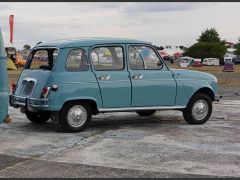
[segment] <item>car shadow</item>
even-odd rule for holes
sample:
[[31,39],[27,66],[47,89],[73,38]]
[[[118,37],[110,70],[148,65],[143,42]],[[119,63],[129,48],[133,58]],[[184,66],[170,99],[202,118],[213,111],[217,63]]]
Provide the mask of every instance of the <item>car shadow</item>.
[[[106,118],[104,115],[98,115],[97,117],[93,116],[93,117],[87,128],[83,131],[99,130],[120,129],[118,128],[133,127],[144,128],[160,126],[175,125],[175,126],[187,124],[179,117],[175,118],[168,116],[163,116],[155,115],[144,117],[139,116],[137,115],[109,116],[109,114]],[[27,133],[40,132],[44,132],[49,133],[53,132],[60,133],[64,133],[59,125],[54,123],[49,120],[48,122],[40,124],[35,124],[30,122],[28,123],[21,123],[21,125],[18,125],[17,129],[20,129],[19,128]]]

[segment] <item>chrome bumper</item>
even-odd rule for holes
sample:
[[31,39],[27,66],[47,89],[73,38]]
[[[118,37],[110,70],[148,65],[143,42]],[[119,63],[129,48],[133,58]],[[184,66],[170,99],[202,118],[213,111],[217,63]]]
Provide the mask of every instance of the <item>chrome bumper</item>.
[[28,109],[33,108],[37,108],[42,109],[40,108],[45,108],[49,107],[49,103],[48,105],[49,99],[44,99],[30,98],[19,96],[17,96],[10,94],[9,99],[10,106],[17,108],[18,107],[24,107]]
[[214,97],[214,101],[221,101],[219,100],[223,97],[220,95],[215,95]]

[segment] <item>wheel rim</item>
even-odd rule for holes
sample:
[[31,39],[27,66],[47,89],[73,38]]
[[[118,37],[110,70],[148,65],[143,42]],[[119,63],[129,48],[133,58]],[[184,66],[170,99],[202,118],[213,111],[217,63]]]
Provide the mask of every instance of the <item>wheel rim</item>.
[[207,115],[209,110],[208,103],[204,100],[198,100],[198,101],[194,103],[192,110],[192,114],[195,119],[198,120],[203,120]]
[[69,123],[72,127],[76,127],[74,128],[80,127],[86,122],[87,118],[87,113],[86,109],[82,106],[78,105],[74,106],[69,110],[67,117],[67,119]]

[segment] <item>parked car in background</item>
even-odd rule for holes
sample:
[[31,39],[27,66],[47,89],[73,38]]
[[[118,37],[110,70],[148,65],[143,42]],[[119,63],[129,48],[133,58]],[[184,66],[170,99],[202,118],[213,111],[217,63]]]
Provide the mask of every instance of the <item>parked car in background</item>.
[[202,63],[203,65],[212,66],[219,66],[220,60],[217,58],[207,58],[203,59]]
[[169,56],[165,56],[164,55],[163,60],[168,61],[171,63],[174,63],[173,57]]
[[16,53],[16,57],[15,64],[17,68],[19,67],[23,67],[24,66],[26,62],[26,58],[23,57],[21,53]]
[[233,58],[235,57],[224,57],[224,64],[229,63],[233,63]]
[[233,63],[236,64],[240,64],[240,56],[237,56],[233,58]]
[[223,68],[222,71],[229,72],[234,72],[234,62],[233,64],[232,60],[225,60],[225,63]]
[[[180,69],[174,69],[168,68],[162,60],[154,46],[147,42],[136,40],[116,38],[84,38],[72,40],[56,41],[46,43],[41,43],[37,45],[32,49],[26,65],[10,95],[10,105],[16,108],[21,107],[21,112],[25,113],[27,118],[34,123],[43,123],[47,121],[51,118],[53,122],[58,123],[64,131],[76,132],[84,129],[89,123],[93,115],[100,113],[119,112],[132,111],[141,116],[149,116],[154,114],[158,110],[179,110],[183,112],[184,119],[190,124],[203,124],[210,118],[212,111],[212,101],[220,99],[217,94],[218,86],[217,78],[210,74],[202,72]],[[47,61],[43,61],[42,58],[44,59],[47,54]],[[106,59],[106,54],[111,60]]]
[[196,61],[191,65],[194,67],[202,67],[203,65],[201,62],[197,61]]
[[191,66],[194,62],[194,58],[188,57],[189,56],[186,56],[178,58],[178,60],[177,60],[180,67],[186,67]]

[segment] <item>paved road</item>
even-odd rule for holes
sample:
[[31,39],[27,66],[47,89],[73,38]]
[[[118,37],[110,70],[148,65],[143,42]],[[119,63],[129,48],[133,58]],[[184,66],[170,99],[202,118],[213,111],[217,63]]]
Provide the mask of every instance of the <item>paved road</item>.
[[94,116],[93,120],[88,129],[80,133],[62,133],[59,128],[50,122],[42,125],[35,125],[29,122],[18,110],[10,108],[10,112],[13,122],[9,124],[0,124],[0,177],[211,177],[240,176],[240,108],[239,110],[240,101],[236,100],[224,100],[219,103],[214,105],[214,111],[210,120],[205,125],[189,125],[185,123],[180,112],[176,111],[161,111],[150,117],[140,117],[134,113],[121,113],[105,114]]

